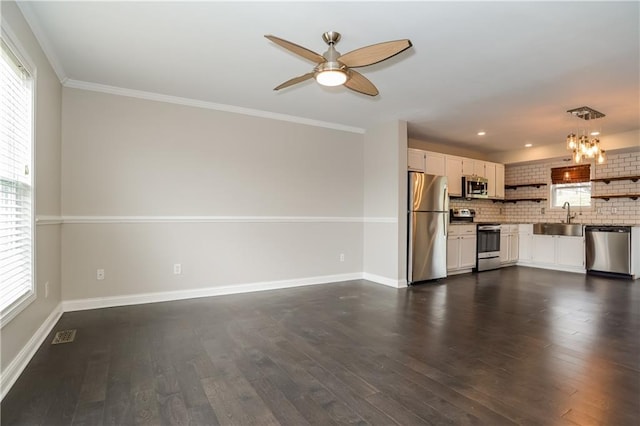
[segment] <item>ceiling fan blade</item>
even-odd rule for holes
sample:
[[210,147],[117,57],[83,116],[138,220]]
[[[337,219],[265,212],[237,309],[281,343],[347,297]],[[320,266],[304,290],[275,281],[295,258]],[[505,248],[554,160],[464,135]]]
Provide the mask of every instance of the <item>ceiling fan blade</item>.
[[275,43],[298,55],[303,57],[313,62],[317,63],[321,63],[327,60],[321,55],[303,47],[296,44],[272,35],[265,35],[266,38]]
[[391,41],[372,45],[351,51],[339,57],[339,61],[351,68],[363,67],[383,61],[392,57],[411,47],[412,45],[411,41],[407,39]]
[[376,87],[365,77],[361,74],[354,70],[350,70],[350,78],[344,84],[347,88],[360,93],[371,96],[375,96],[379,93]]
[[302,82],[311,78],[313,78],[314,73],[312,72],[291,79],[285,82],[274,88],[274,90],[279,90],[293,85]]

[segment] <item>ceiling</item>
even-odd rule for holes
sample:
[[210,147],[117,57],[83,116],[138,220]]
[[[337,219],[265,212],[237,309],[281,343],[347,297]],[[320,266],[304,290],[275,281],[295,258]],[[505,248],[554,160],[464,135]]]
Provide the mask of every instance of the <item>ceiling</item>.
[[[407,120],[410,138],[455,145],[487,153],[519,149],[526,143],[541,145],[561,143],[576,121],[565,110],[587,105],[608,115],[599,121],[605,134],[640,129],[640,2],[293,2],[44,2],[18,3],[62,81],[80,81],[137,90],[293,116],[363,129],[393,119]],[[373,99],[342,87],[324,88],[311,80],[277,92],[271,89],[288,79],[311,71],[314,65],[265,39],[264,34],[274,34],[322,54],[327,49],[320,35],[330,29],[343,34],[337,48],[341,53],[384,41],[409,38],[414,47],[387,61],[358,70],[377,86],[381,94]],[[488,133],[483,138],[476,135],[481,129]]]

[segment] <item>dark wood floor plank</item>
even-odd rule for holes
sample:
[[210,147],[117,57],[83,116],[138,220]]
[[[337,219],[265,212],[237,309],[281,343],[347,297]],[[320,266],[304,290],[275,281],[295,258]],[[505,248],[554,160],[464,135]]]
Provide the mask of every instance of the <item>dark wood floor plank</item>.
[[[0,405],[2,425],[81,424],[134,425],[188,424],[199,425],[236,424],[330,425],[334,424],[553,425],[636,425],[640,414],[640,284],[630,281],[521,267],[513,267],[473,274],[464,274],[405,289],[395,289],[362,281],[169,302],[65,313]],[[77,328],[76,341],[62,345],[49,345],[56,330]]]
[[258,378],[250,382],[252,386],[272,412],[275,418],[283,425],[298,425],[302,426],[310,424],[280,390],[270,382],[268,378]]
[[228,379],[202,379],[202,386],[221,425],[279,425],[279,423],[257,394],[249,382],[239,376]]
[[[88,401],[79,403],[77,407],[71,424],[74,426],[99,426],[103,424],[104,405],[104,401]],[[49,420],[48,419],[44,421],[47,425]]]
[[95,352],[91,357],[86,368],[81,390],[78,398],[79,402],[93,402],[104,401],[106,397],[107,384],[109,364],[108,357],[109,354],[105,352]]
[[158,405],[155,391],[151,389],[133,390],[131,395],[132,401],[132,416],[135,425],[143,425],[148,426],[157,425],[161,423]]
[[[287,342],[279,342],[280,344],[274,344],[268,341],[262,340],[272,361],[282,369],[294,381],[304,394],[308,394],[318,404],[338,423],[358,424],[364,421],[356,412],[342,402],[338,398],[307,371],[310,366],[316,366],[315,362],[304,353],[292,345],[283,344]],[[237,340],[244,342],[253,341],[261,341],[260,336],[255,334],[255,330],[243,328],[241,324],[236,323],[235,335]],[[243,338],[240,336],[248,336]]]

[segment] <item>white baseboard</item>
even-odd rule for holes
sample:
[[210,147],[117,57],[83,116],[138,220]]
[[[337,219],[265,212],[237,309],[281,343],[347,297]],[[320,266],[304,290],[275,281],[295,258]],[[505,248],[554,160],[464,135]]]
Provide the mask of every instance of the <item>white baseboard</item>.
[[399,280],[368,273],[364,272],[361,277],[363,279],[395,288],[400,288],[407,287],[407,280]]
[[63,313],[62,304],[60,302],[54,309],[17,355],[2,372],[0,379],[0,401],[4,398],[37,351],[45,339],[51,331]]
[[174,291],[161,292],[94,298],[66,300],[62,302],[64,312],[102,308],[179,300],[204,297],[245,293],[251,292],[298,287],[303,286],[323,284],[362,279],[364,274],[358,273],[331,275],[305,278],[243,284]]

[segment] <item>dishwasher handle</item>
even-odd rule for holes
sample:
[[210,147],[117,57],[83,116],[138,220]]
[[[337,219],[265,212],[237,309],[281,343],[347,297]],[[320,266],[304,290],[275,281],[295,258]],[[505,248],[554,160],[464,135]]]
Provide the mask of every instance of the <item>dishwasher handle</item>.
[[631,226],[585,226],[585,232],[605,232],[626,233],[631,233]]

